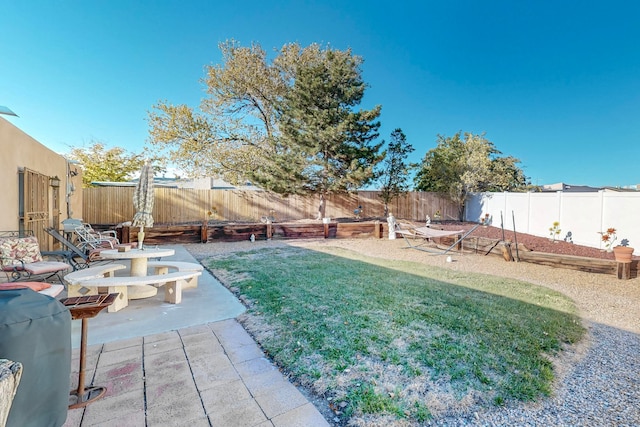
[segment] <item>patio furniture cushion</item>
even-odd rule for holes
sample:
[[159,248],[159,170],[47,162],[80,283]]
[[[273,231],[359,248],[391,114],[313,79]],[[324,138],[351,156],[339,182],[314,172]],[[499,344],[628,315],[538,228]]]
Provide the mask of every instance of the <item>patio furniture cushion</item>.
[[[40,251],[37,238],[33,236],[21,237],[12,237],[0,237],[0,260],[1,270],[5,272],[7,277],[10,281],[29,280],[34,280],[38,275],[40,279],[45,280],[55,275],[62,282],[60,272],[70,269],[70,265],[64,262],[54,261],[44,261],[42,253]],[[57,253],[53,252],[44,254],[47,256],[57,256]]]
[[[52,261],[43,261],[39,262],[35,262],[24,265],[24,269],[34,275],[46,274],[69,269],[70,265],[62,262]],[[6,271],[10,271],[13,269],[8,266],[3,269]]]
[[54,298],[58,296],[64,289],[64,285],[45,283],[47,282],[13,282],[11,283],[0,283],[0,291],[4,290],[19,289],[29,288],[36,292]]
[[19,283],[0,283],[0,290],[5,289],[21,289],[26,287],[31,289],[37,292],[51,287],[51,284],[43,282],[21,282]]
[[36,237],[32,236],[27,237],[18,237],[0,238],[0,257],[2,257],[5,265],[19,265],[23,263],[33,263],[43,261],[38,242]]

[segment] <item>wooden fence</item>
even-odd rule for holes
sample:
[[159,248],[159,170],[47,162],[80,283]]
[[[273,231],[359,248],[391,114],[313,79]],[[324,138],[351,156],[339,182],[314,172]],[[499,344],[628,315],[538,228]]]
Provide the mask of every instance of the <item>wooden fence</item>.
[[[153,213],[154,221],[158,224],[179,224],[208,221],[228,221],[257,222],[263,217],[274,217],[276,222],[316,218],[320,198],[295,196],[283,197],[273,193],[264,191],[179,189],[171,188],[156,188]],[[83,189],[83,221],[93,224],[116,224],[131,221],[135,213],[132,201],[134,187],[98,187]],[[427,215],[433,217],[439,210],[442,220],[457,220],[457,207],[448,200],[433,193],[423,192],[410,192],[395,198],[388,208],[396,218],[419,221],[424,221]],[[328,197],[325,215],[332,218],[352,218],[357,207],[362,206],[361,218],[383,218],[384,206],[377,191],[361,191],[356,193],[332,195]]]

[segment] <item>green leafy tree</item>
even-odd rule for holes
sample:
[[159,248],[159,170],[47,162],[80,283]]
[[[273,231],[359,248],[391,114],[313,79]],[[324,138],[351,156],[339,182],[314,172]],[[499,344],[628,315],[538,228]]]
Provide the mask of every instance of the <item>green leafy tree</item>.
[[132,178],[141,168],[145,158],[143,154],[128,153],[125,149],[120,147],[106,148],[104,144],[100,142],[93,142],[88,148],[81,147],[72,148],[68,156],[71,159],[78,161],[81,165],[83,172],[83,187],[90,187],[92,182],[98,181],[121,182],[125,182]]
[[415,178],[415,186],[417,190],[436,192],[448,197],[458,205],[458,212],[460,221],[464,218],[464,205],[469,193],[473,192],[494,191],[516,191],[528,188],[529,184],[528,179],[517,165],[520,161],[512,156],[500,157],[501,152],[495,148],[494,144],[483,136],[458,132],[452,137],[438,136],[438,143],[437,147],[427,152]]
[[273,61],[269,61],[266,53],[259,44],[254,43],[249,47],[243,47],[231,40],[218,44],[223,58],[222,64],[207,66],[205,77],[202,81],[207,96],[202,101],[198,111],[186,105],[173,105],[163,101],[155,105],[148,118],[150,126],[150,141],[154,148],[164,153],[170,161],[191,176],[220,176],[233,183],[241,182],[264,174],[262,170],[275,154],[280,154],[274,137],[278,134],[277,104],[291,86],[293,70],[308,57],[307,49],[302,49],[296,44],[286,44]]
[[493,179],[486,187],[483,191],[495,192],[506,191],[527,191],[537,188],[531,185],[530,181],[524,174],[523,170],[517,166],[520,160],[511,156],[493,158],[491,165],[491,175]]
[[[379,107],[369,111],[352,111],[360,103],[365,87],[359,68],[362,60],[346,51],[322,49],[316,43],[304,48],[295,43],[284,45],[272,61],[268,60],[266,53],[258,44],[243,48],[232,40],[219,45],[223,55],[223,64],[208,67],[204,83],[207,95],[197,111],[185,105],[171,105],[165,102],[159,102],[149,114],[150,141],[154,148],[166,154],[170,161],[191,176],[220,176],[233,183],[249,180],[265,188],[285,195],[319,192],[322,200],[328,192],[350,189],[366,183],[373,175],[373,166],[377,160],[375,147],[368,144],[376,135]],[[311,110],[305,115],[302,109],[305,102]]]
[[406,143],[406,136],[399,127],[391,133],[391,139],[387,147],[380,176],[380,197],[384,203],[384,217],[388,216],[389,212],[388,206],[391,201],[400,194],[409,190],[408,175],[412,166],[406,162],[407,156],[414,151],[413,145]]
[[366,87],[361,75],[362,58],[352,55],[351,50],[343,51],[330,49],[322,50],[316,45],[315,59],[295,69],[293,86],[285,95],[279,106],[280,129],[279,146],[285,150],[284,155],[275,159],[274,169],[268,172],[278,181],[286,184],[286,192],[302,194],[318,194],[320,198],[318,218],[325,217],[326,194],[345,192],[355,190],[375,179],[375,167],[382,159],[380,152],[381,143],[373,143],[378,136],[380,105],[369,110],[357,109],[362,100]]
[[172,105],[165,102],[159,102],[149,114],[150,141],[154,148],[164,153],[170,161],[191,176],[220,176],[235,184],[251,177],[251,173],[264,158],[269,158],[270,147],[268,142],[277,130],[275,105],[287,89],[287,72],[292,66],[285,61],[296,61],[296,55],[288,52],[293,49],[289,44],[282,48],[284,53],[273,62],[268,62],[266,52],[257,44],[247,47],[242,47],[232,40],[219,44],[224,64],[207,66],[205,77],[202,81],[208,96],[201,101],[199,112],[186,105]]
[[83,171],[82,175],[83,179],[83,187],[91,187],[93,182],[103,181],[112,182],[125,182],[130,180],[141,170],[142,166],[147,159],[152,162],[155,173],[163,173],[165,170],[165,163],[163,158],[153,155],[146,151],[140,154],[127,152],[124,148],[118,147],[106,148],[104,144],[100,142],[94,142],[87,147],[73,147],[66,157],[79,162]]

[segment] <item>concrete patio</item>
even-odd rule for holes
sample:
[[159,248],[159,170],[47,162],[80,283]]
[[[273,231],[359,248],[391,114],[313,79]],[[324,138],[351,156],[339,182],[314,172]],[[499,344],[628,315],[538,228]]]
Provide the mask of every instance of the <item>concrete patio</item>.
[[[133,300],[127,308],[115,313],[103,312],[89,321],[85,385],[107,386],[107,394],[84,408],[69,410],[65,427],[92,426],[214,426],[245,427],[326,426],[330,425],[300,391],[286,379],[266,357],[259,347],[235,319],[245,308],[215,278],[205,271],[199,282],[198,288],[184,291],[182,304],[174,305],[163,302],[161,295],[143,300]],[[80,321],[73,321],[72,331],[73,351],[71,385],[74,390],[78,382]],[[177,253],[168,259],[197,262],[182,246],[171,246]]]

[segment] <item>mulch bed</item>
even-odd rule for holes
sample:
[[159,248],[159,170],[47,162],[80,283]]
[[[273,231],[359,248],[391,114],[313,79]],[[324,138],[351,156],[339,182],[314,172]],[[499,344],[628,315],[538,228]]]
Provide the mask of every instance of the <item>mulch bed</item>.
[[[548,238],[523,233],[504,230],[504,238],[502,228],[490,226],[479,227],[469,236],[482,237],[513,242],[517,241],[518,245],[524,245],[527,249],[538,252],[565,255],[579,256],[593,258],[614,260],[614,254],[600,249],[567,242],[560,240],[553,241]],[[432,225],[433,228],[452,229],[461,228],[469,231],[475,224],[471,223],[446,223]]]

